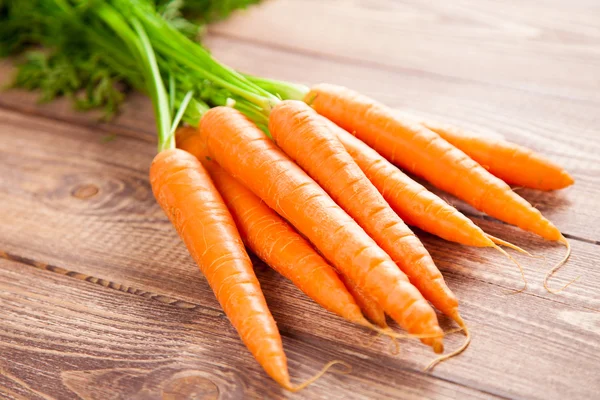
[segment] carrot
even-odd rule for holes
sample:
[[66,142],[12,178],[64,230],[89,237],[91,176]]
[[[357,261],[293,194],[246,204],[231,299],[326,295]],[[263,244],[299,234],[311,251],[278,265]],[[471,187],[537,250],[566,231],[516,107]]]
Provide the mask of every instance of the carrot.
[[[329,367],[340,362],[336,361],[330,362],[314,377],[297,386],[291,384],[281,338],[275,322],[269,310],[250,261],[231,215],[205,169],[194,155],[175,148],[174,131],[179,124],[192,100],[193,92],[189,91],[183,97],[173,118],[172,113],[176,98],[174,78],[171,82],[171,103],[165,87],[154,50],[143,24],[137,16],[126,20],[114,9],[108,6],[97,8],[102,23],[113,29],[126,44],[136,62],[135,66],[152,101],[156,119],[159,152],[151,164],[149,176],[153,193],[157,201],[172,223],[206,278],[217,299],[246,346],[266,372],[283,387],[291,391],[297,391],[312,383],[326,372]],[[146,13],[146,26],[155,31],[161,22],[152,18],[152,13]],[[204,111],[207,106],[195,100],[194,116]],[[141,10],[138,16],[143,16],[145,11]],[[130,6],[125,11],[130,12]]]
[[[287,220],[313,243],[322,254],[340,271],[376,300],[380,307],[410,333],[427,336],[422,340],[438,352],[443,351],[443,333],[438,324],[436,314],[419,292],[386,254],[328,195],[251,122],[238,111],[225,107],[217,107],[208,111],[201,120],[201,130],[210,155],[229,173],[241,182]],[[309,152],[315,149],[305,148]]]
[[361,288],[360,288],[343,274],[339,274],[340,278],[344,283],[346,287],[356,301],[365,316],[370,321],[382,328],[388,328],[384,311],[383,310],[372,297],[365,294]]
[[389,160],[410,172],[424,178],[437,187],[462,199],[476,208],[498,219],[539,235],[548,240],[559,241],[566,244],[566,240],[555,226],[525,200],[512,191],[508,185],[491,174],[464,153],[443,139],[437,134],[418,124],[402,121],[387,107],[369,98],[342,87],[326,84],[321,84],[312,88],[306,97],[307,102],[317,111],[356,136]]
[[313,249],[311,245],[286,222],[247,188],[232,177],[215,162],[210,160],[197,129],[183,128],[177,131],[176,142],[178,147],[189,152],[198,158],[206,169],[232,215],[244,243],[263,261],[291,281],[301,290],[324,308],[350,321],[368,327],[372,325],[362,316],[361,309],[334,269]]
[[509,258],[518,266],[526,287],[527,283],[521,265],[497,245],[502,245],[531,256],[530,253],[511,243],[485,233],[469,219],[446,202],[409,177],[367,145],[323,116],[323,119],[334,132],[357,164],[392,208],[407,224],[412,225],[447,240],[465,245],[477,247],[490,247],[496,249]]
[[494,242],[476,225],[472,221],[439,197],[408,176],[367,145],[337,125],[324,118],[330,125],[330,129],[334,131],[346,150],[396,213],[408,224],[452,242],[475,247],[494,247]]
[[562,168],[553,162],[525,147],[500,139],[494,139],[469,133],[453,126],[431,121],[419,121],[422,125],[434,132],[438,133],[441,137],[465,153],[484,167],[492,174],[506,182],[507,184],[547,191],[561,189],[574,184],[574,179]]
[[425,248],[414,234],[391,208],[346,151],[329,124],[304,102],[289,100],[281,103],[272,110],[269,121],[269,130],[278,146],[294,160],[327,191],[334,201],[356,221],[394,261],[423,295],[428,300],[438,309],[462,324],[458,311],[458,301],[446,284],[441,274]]
[[192,256],[202,271],[229,319],[252,354],[268,374],[281,385],[287,388],[291,388],[286,359],[280,335],[275,322],[268,308],[252,265],[237,231],[233,220],[224,203],[205,170],[196,158],[183,150],[171,149],[162,151],[154,158],[150,171],[150,179],[154,196],[177,230]]

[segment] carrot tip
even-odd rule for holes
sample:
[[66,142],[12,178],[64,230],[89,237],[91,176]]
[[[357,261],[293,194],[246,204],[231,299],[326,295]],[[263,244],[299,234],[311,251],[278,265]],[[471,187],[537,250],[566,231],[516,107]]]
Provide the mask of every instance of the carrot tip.
[[[454,351],[448,354],[440,356],[431,361],[424,369],[424,372],[430,371],[437,365],[442,362],[458,355],[465,351],[470,344],[471,340],[471,336],[469,331],[466,325],[463,326],[466,338],[464,343],[460,347]],[[464,320],[463,323],[464,325]]]
[[464,321],[460,315],[458,311],[458,308],[455,308],[453,312],[449,315],[459,326],[461,329],[462,330],[466,329],[466,325]]
[[317,374],[300,384],[295,386],[289,385],[291,384],[284,385],[284,388],[292,392],[297,392],[305,388],[320,378],[332,367],[337,364],[343,365],[346,369],[343,371],[336,371],[337,373],[344,374],[349,374],[352,370],[351,365],[343,361],[339,360],[333,360],[326,364]]
[[571,246],[569,242],[561,234],[561,238],[558,241],[566,246],[567,250],[565,256],[553,267],[548,271],[544,279],[543,285],[545,289],[549,292],[553,294],[558,294],[564,290],[573,283],[578,280],[582,276],[579,276],[569,282],[561,288],[557,290],[552,289],[548,286],[548,282],[551,277],[567,262],[570,257],[571,253]]
[[439,339],[434,339],[432,346],[434,353],[439,354],[443,353],[444,350],[444,346],[442,340],[438,338]]
[[567,187],[575,183],[575,179],[567,172],[565,170],[563,175],[565,180],[564,185],[564,187]]

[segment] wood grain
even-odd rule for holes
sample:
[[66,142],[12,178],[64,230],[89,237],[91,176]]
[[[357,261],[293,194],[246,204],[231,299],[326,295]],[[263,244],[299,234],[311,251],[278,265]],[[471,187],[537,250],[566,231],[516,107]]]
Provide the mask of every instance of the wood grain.
[[396,1],[384,0],[354,1],[339,0],[311,2],[309,7],[304,0],[269,1],[262,7],[252,9],[212,28],[212,32],[241,40],[325,59],[333,59],[350,64],[362,64],[372,69],[402,70],[407,75],[422,76],[439,81],[444,80],[465,83],[490,83],[494,86],[519,86],[525,89],[581,99],[599,99],[594,89],[598,87],[598,69],[600,62],[598,43],[600,36],[600,4],[592,1],[575,1],[567,3],[560,1],[460,0],[442,3],[413,0]]
[[[97,132],[40,118],[33,120],[19,113],[0,111],[0,122],[11,134],[12,139],[2,136],[0,147],[2,169],[8,172],[0,188],[0,203],[7,222],[0,227],[6,258],[49,271],[160,302],[210,318],[224,318],[207,284],[193,264],[169,223],[153,200],[146,175],[155,148],[145,141],[122,136],[110,143],[102,143]],[[468,353],[435,371],[435,376],[502,396],[542,393],[558,372],[568,364],[573,375],[553,386],[555,393],[568,393],[575,378],[587,379],[586,371],[598,361],[595,350],[585,359],[571,357],[573,341],[598,349],[598,331],[574,327],[595,326],[599,304],[596,289],[600,276],[588,263],[598,259],[600,246],[574,241],[575,258],[555,284],[584,273],[586,278],[559,297],[547,294],[541,287],[541,262],[525,261],[527,275],[533,281],[527,294],[510,296],[505,292],[520,285],[518,270],[495,252],[462,248],[423,234],[423,239],[454,290],[463,300],[463,314],[472,323],[477,340]],[[369,350],[364,344],[370,340],[369,334],[321,310],[286,281],[261,264],[257,264],[257,272],[275,316],[286,337],[314,345],[325,359],[357,357],[377,374],[380,362],[416,373],[432,355],[421,346],[411,342],[403,344],[403,353],[396,359],[380,359],[389,351],[382,341]],[[535,246],[553,261],[560,257],[560,249],[526,236],[528,249]],[[492,234],[515,235],[517,230],[482,220],[483,227]],[[532,374],[539,364],[548,365],[547,375]],[[457,346],[462,338],[456,335],[448,339],[448,346]],[[288,348],[291,360],[300,354],[295,344]],[[556,344],[546,343],[547,332],[554,332]],[[526,360],[522,360],[524,347],[533,349]],[[489,370],[490,357],[499,365],[497,370]],[[229,327],[229,341],[235,341],[236,333]],[[516,373],[507,378],[504,371],[511,369]],[[512,342],[525,344],[511,349]],[[95,194],[91,196],[79,196],[82,192]],[[471,371],[478,364],[480,373]],[[444,326],[450,327],[449,322],[443,318]],[[590,387],[580,384],[581,391]],[[488,382],[480,387],[479,380]]]
[[[448,198],[488,232],[514,241],[546,260],[520,257],[531,285],[523,295],[506,294],[520,285],[518,269],[496,252],[464,248],[419,233],[462,304],[462,313],[471,325],[475,341],[465,354],[424,375],[420,370],[433,355],[416,342],[403,342],[400,356],[391,357],[387,341],[378,341],[370,347],[371,334],[321,310],[284,279],[255,259],[257,273],[280,328],[294,378],[308,377],[330,359],[342,359],[354,365],[351,375],[330,374],[296,398],[593,398],[600,389],[600,302],[598,295],[600,252],[600,136],[597,132],[600,97],[600,15],[597,2],[458,0],[447,5],[413,0],[323,1],[270,1],[212,29],[207,42],[219,58],[247,72],[308,83],[327,81],[353,87],[411,114],[450,122],[488,134],[496,133],[545,153],[567,167],[577,180],[576,186],[558,193],[522,192],[573,241],[573,258],[551,283],[557,287],[580,275],[581,280],[556,297],[540,287],[544,271],[561,257],[563,249],[485,217],[456,200]],[[142,95],[132,95],[116,120],[98,123],[99,113],[74,113],[66,100],[39,106],[33,93],[13,90],[0,93],[0,308],[1,330],[0,398],[58,398],[111,399],[286,397],[264,374],[244,348],[170,224],[153,199],[147,179],[148,166],[156,150],[151,106]],[[13,67],[0,62],[0,81],[6,81]],[[446,339],[448,349],[459,345],[463,337],[453,334]],[[102,138],[117,133],[116,139],[105,143]],[[440,318],[444,328],[452,327],[448,319]]]
[[[279,398],[287,396],[275,384],[268,380],[230,327],[227,319],[213,313],[173,306],[72,279],[67,276],[34,269],[12,261],[0,260],[0,316],[4,322],[0,336],[0,346],[3,356],[0,392],[8,398],[47,399],[200,399]],[[291,363],[297,376],[308,376],[333,354],[342,356],[354,366],[355,372],[349,375],[329,374],[302,393],[306,398],[327,399],[333,387],[340,398],[354,399],[367,397],[394,398],[401,392],[405,398],[453,398],[457,397],[487,398],[495,396],[432,377],[397,365],[391,357],[378,355],[377,359],[382,365],[375,370],[364,359],[374,355],[338,351],[332,343],[316,341],[321,348],[334,347],[329,354],[317,351],[316,346],[308,341],[288,335],[286,345],[294,349]]]

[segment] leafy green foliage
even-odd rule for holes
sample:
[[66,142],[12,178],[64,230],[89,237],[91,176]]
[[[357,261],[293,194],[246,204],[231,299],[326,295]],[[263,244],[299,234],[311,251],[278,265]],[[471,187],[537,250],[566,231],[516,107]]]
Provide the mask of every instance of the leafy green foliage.
[[261,0],[180,0],[157,0],[156,2],[159,6],[164,3],[178,2],[183,3],[181,9],[182,14],[187,18],[192,20],[199,21],[204,24],[226,19],[234,10],[246,8],[251,5],[258,3]]
[[36,0],[27,1],[23,2],[18,0],[0,0],[0,56],[7,56],[21,51],[28,46],[40,43],[47,32],[43,30],[46,26],[46,17],[40,1]]
[[98,57],[84,53],[76,53],[72,59],[67,53],[58,52],[48,53],[41,51],[30,51],[25,56],[25,60],[18,67],[12,86],[32,90],[41,90],[40,102],[49,102],[58,97],[65,96],[72,99],[76,108],[82,110],[104,107],[105,118],[111,118],[117,111],[119,106],[123,101],[128,87],[125,80],[109,67]]
[[[25,53],[20,62],[12,86],[41,91],[41,101],[50,101],[61,96],[71,97],[77,109],[103,108],[107,118],[115,114],[130,88],[145,90],[146,86],[140,69],[136,67],[138,60],[131,56],[121,40],[106,25],[89,16],[102,5],[114,3],[125,4],[127,1],[100,0],[0,0],[0,57]],[[198,40],[203,32],[205,23],[225,18],[233,11],[258,2],[258,0],[138,0],[130,3],[141,4],[156,12],[173,28],[188,38]]]

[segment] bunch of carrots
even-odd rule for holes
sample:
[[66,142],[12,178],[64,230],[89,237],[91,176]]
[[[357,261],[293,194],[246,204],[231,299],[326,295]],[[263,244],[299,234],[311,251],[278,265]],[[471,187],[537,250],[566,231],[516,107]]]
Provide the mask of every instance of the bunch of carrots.
[[[349,321],[393,338],[414,336],[438,353],[444,352],[443,336],[434,308],[452,318],[466,334],[465,343],[455,351],[435,359],[429,367],[467,348],[471,337],[459,310],[459,304],[425,247],[408,226],[414,226],[446,240],[469,246],[494,248],[509,256],[500,246],[521,250],[517,246],[487,234],[453,207],[405,174],[410,172],[493,217],[568,247],[567,256],[547,275],[544,286],[552,273],[566,261],[571,247],[558,229],[529,203],[513,191],[508,184],[543,190],[562,189],[574,181],[562,168],[530,150],[503,140],[492,140],[434,122],[406,120],[381,103],[342,87],[323,83],[309,88],[300,85],[241,74],[215,60],[204,48],[163,17],[151,2],[140,0],[98,1],[83,11],[75,0],[45,0],[50,18],[80,18],[76,28],[89,49],[111,59],[134,87],[147,93],[152,100],[157,122],[159,151],[149,168],[152,191],[200,268],[241,339],[266,372],[285,389],[296,391],[313,381],[318,375],[299,385],[292,385],[279,331],[264,298],[246,248],[292,282],[319,305]],[[398,334],[386,325],[386,314],[408,333]]]

